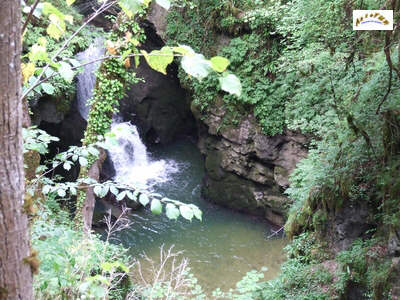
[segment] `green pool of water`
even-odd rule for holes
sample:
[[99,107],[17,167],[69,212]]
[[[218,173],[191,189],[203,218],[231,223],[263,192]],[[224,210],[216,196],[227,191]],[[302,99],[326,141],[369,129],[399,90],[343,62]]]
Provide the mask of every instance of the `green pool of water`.
[[145,210],[133,213],[131,217],[132,226],[120,234],[120,238],[133,256],[140,258],[143,251],[149,257],[155,260],[159,258],[161,245],[167,248],[174,245],[174,251],[184,251],[184,256],[188,258],[190,262],[191,271],[198,280],[203,289],[209,291],[219,287],[223,290],[231,288],[250,270],[266,267],[265,279],[271,279],[276,276],[284,259],[283,248],[287,241],[283,238],[267,239],[274,228],[264,220],[220,207],[201,199],[201,186],[204,175],[204,160],[195,145],[188,140],[183,140],[161,149],[154,149],[152,156],[153,160],[163,159],[173,164],[177,171],[169,175],[169,180],[163,183],[157,184],[152,189],[169,198],[197,205],[203,212],[203,222],[195,220],[190,222],[180,218],[176,221],[169,220],[164,216],[155,216]]

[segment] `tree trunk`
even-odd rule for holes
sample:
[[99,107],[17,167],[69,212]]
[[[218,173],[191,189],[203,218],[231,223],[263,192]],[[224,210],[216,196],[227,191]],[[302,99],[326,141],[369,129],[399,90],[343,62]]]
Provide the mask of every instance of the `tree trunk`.
[[0,300],[33,299],[32,280],[32,272],[29,264],[24,262],[30,255],[30,248],[27,216],[23,210],[24,194],[24,181],[22,132],[22,104],[19,100],[21,89],[21,73],[20,66],[21,44],[21,17],[20,0],[1,1],[0,18],[0,149]]
[[[77,205],[77,210],[75,216],[75,223],[78,229],[83,229],[84,233],[88,233],[91,231],[92,225],[93,214],[95,206],[96,201],[96,197],[93,190],[93,187],[89,187],[86,191],[80,191],[78,198]],[[95,180],[99,182],[101,169],[104,162],[106,158],[106,153],[104,149],[99,149],[100,151],[99,158],[92,164],[87,172],[87,177]]]

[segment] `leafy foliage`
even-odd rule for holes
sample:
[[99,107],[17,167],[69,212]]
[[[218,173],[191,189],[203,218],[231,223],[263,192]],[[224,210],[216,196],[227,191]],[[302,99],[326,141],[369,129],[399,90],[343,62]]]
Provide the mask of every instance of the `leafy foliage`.
[[[45,95],[49,95],[54,98],[54,101],[66,103],[69,107],[70,98],[75,94],[75,85],[71,82],[74,75],[73,68],[76,68],[79,64],[73,57],[77,52],[85,50],[89,46],[96,36],[100,34],[101,30],[88,27],[83,29],[79,34],[74,37],[65,49],[60,53],[57,59],[52,61],[51,59],[63,45],[65,41],[61,37],[69,38],[79,27],[83,17],[77,13],[70,5],[71,2],[67,3],[63,0],[51,0],[47,2],[40,2],[34,12],[31,20],[28,24],[26,31],[23,38],[23,61],[22,66],[24,78],[24,92],[30,86],[34,84],[39,76],[50,77],[49,82],[44,82],[37,86],[28,96],[29,101],[34,101]],[[32,7],[23,4],[23,18],[27,17]],[[44,68],[47,63],[52,63],[48,69]]]
[[35,278],[34,285],[36,298],[41,299],[82,299],[86,298],[99,299],[106,297],[113,299],[124,299],[128,292],[131,284],[128,278],[130,259],[125,250],[120,246],[112,244],[108,241],[103,241],[96,235],[85,235],[81,232],[75,231],[69,218],[69,214],[62,210],[56,200],[52,197],[48,197],[41,208],[35,220],[32,232],[33,247],[38,251],[41,263],[39,273]]

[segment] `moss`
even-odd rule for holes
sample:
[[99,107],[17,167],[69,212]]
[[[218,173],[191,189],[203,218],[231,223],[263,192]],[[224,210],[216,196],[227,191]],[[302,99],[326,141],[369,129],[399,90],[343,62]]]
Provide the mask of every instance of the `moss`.
[[[257,118],[265,133],[272,135],[282,133],[285,118],[283,114],[285,98],[270,97],[273,88],[277,60],[279,56],[279,37],[272,37],[269,33],[275,30],[275,16],[250,18],[246,17],[249,12],[272,9],[267,3],[248,1],[215,1],[207,0],[199,3],[195,10],[175,8],[169,13],[168,18],[167,36],[171,44],[187,44],[207,56],[221,55],[229,59],[231,63],[229,67],[242,81],[243,89],[242,96],[238,97],[219,92],[219,82],[216,76],[210,76],[200,82],[188,78],[182,70],[178,73],[182,85],[193,93],[193,102],[203,113],[205,119],[214,106],[223,106],[226,112],[223,123],[229,126],[237,126],[242,118],[252,111]],[[217,102],[222,98],[222,104]]]

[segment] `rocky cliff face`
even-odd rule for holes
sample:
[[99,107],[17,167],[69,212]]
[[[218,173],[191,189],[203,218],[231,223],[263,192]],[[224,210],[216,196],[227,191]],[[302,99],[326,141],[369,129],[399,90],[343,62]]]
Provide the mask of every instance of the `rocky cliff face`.
[[303,135],[288,131],[281,135],[277,135],[272,137],[264,135],[254,116],[248,114],[237,127],[223,126],[224,110],[219,106],[211,110],[206,119],[202,119],[195,106],[191,106],[198,122],[199,132],[199,148],[205,156],[205,166],[207,174],[203,191],[206,198],[216,203],[242,211],[263,216],[274,224],[283,224],[285,220],[285,213],[288,206],[288,198],[282,193],[289,185],[289,175],[294,169],[298,161],[307,155],[306,145],[308,140]]
[[[221,205],[249,213],[263,216],[272,223],[283,225],[285,221],[285,213],[288,206],[288,198],[282,193],[289,185],[289,175],[294,169],[298,161],[307,155],[306,145],[308,140],[302,135],[288,131],[281,135],[277,135],[272,137],[264,135],[254,116],[250,114],[244,117],[238,126],[223,126],[225,112],[222,104],[216,99],[214,107],[204,117],[193,104],[192,112],[196,119],[197,123],[199,140],[198,145],[205,158],[206,177],[204,181],[203,194],[206,199]],[[166,19],[167,15],[164,9],[153,3],[149,16],[149,20],[153,25],[158,35],[165,39]],[[221,48],[229,44],[230,38],[221,32],[216,48]]]
[[[120,109],[122,117],[124,121],[131,121],[140,128],[142,137],[149,143],[157,143],[166,144],[172,141],[180,135],[189,134],[195,131],[195,123],[190,110],[190,103],[187,99],[185,90],[181,88],[177,75],[177,66],[173,64],[167,68],[167,76],[150,68],[142,58],[140,64],[137,68],[132,69],[138,78],[142,78],[143,81],[133,85],[127,90],[127,97],[120,102]],[[154,27],[152,23],[146,21],[140,25],[145,29],[146,37],[146,41],[141,48],[149,52],[153,50],[162,48],[165,44],[157,34],[158,30]]]

